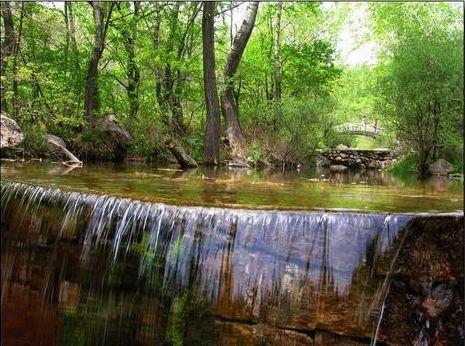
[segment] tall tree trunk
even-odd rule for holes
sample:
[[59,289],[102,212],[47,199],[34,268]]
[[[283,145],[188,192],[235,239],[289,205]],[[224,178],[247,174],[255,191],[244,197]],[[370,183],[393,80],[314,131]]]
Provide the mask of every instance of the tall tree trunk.
[[275,120],[274,125],[275,129],[278,129],[281,116],[281,83],[282,67],[280,57],[281,31],[281,25],[282,7],[283,5],[280,1],[277,5],[277,13],[274,34],[273,42],[274,64],[274,82],[273,97],[275,104]]
[[259,2],[250,2],[246,10],[245,16],[240,28],[235,36],[230,50],[228,55],[226,64],[223,72],[224,86],[221,96],[221,102],[222,112],[226,122],[226,130],[231,150],[230,155],[235,159],[245,159],[245,139],[240,125],[237,106],[235,102],[234,85],[233,79],[239,65],[242,56],[253,29],[259,4]]
[[139,13],[140,4],[138,1],[134,1],[134,16],[131,29],[131,35],[132,39],[131,42],[128,42],[127,50],[129,54],[129,61],[128,72],[129,76],[128,91],[128,95],[130,95],[130,114],[132,118],[136,118],[139,108],[139,102],[138,95],[140,79],[140,71],[135,59],[136,54],[135,51],[135,44],[137,37],[137,24]]
[[215,68],[214,37],[214,16],[215,2],[203,2],[202,36],[203,42],[203,63],[205,100],[207,111],[207,116],[204,141],[204,163],[210,165],[217,165],[219,161],[219,143],[221,119],[220,118],[220,107],[218,99],[216,83]]
[[[139,108],[139,100],[138,95],[140,79],[140,71],[136,61],[136,53],[135,46],[137,38],[137,25],[140,7],[140,3],[138,1],[134,1],[134,12],[129,24],[129,29],[125,29],[125,25],[121,27],[121,34],[127,57],[127,64],[126,68],[127,84],[125,86],[127,93],[130,106],[129,114],[131,118],[136,119]],[[118,7],[121,11],[121,5],[125,5],[129,8],[129,3],[118,3]]]
[[92,1],[90,3],[93,9],[94,25],[94,41],[89,62],[87,73],[86,82],[84,107],[85,111],[84,115],[87,120],[94,119],[99,108],[98,81],[98,65],[104,50],[105,44],[105,37],[114,3],[111,3],[105,20],[105,14],[103,1]]
[[23,22],[26,12],[25,4],[23,2],[21,5],[21,11],[19,23],[18,34],[16,38],[15,44],[13,52],[13,63],[12,65],[13,83],[12,87],[13,91],[13,112],[16,119],[20,118],[19,117],[21,105],[20,104],[19,88],[18,77],[18,58],[20,49],[22,33],[23,29]]
[[65,38],[64,57],[64,68],[66,69],[68,68],[69,52],[70,31],[69,28],[68,9],[67,3],[65,3],[64,6],[64,17],[66,29]]
[[[162,18],[161,11],[161,7],[159,3],[154,3],[156,16],[153,24],[151,27],[147,22],[147,25],[151,33],[153,45],[156,52],[160,49],[160,38],[161,16]],[[162,107],[162,80],[160,68],[156,67],[155,72],[155,93],[156,99],[160,107]]]
[[76,36],[75,21],[73,6],[72,2],[67,1],[66,3],[65,1],[65,7],[67,10],[67,21],[68,21],[67,25],[69,32],[70,43],[73,63],[76,70],[75,72],[79,72],[80,68],[78,53]]
[[1,13],[3,20],[4,27],[3,34],[3,43],[1,51],[0,62],[0,68],[2,83],[0,83],[0,109],[1,113],[7,113],[7,105],[5,97],[6,91],[5,83],[7,66],[7,61],[11,55],[12,55],[15,43],[14,26],[10,3],[11,2],[6,1],[1,3]]

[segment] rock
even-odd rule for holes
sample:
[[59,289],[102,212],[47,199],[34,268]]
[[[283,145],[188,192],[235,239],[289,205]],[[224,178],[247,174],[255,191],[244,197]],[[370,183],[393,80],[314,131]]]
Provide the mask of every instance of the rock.
[[430,165],[429,170],[433,175],[447,175],[452,172],[453,168],[451,164],[445,160],[443,159],[438,159],[437,161]]
[[344,171],[348,169],[349,168],[343,165],[330,165],[330,167],[329,167],[331,171],[336,172],[340,172]]
[[128,131],[121,126],[118,121],[113,115],[109,115],[108,117],[104,118],[98,118],[93,121],[92,126],[96,130],[108,133],[112,136],[114,140],[116,140],[121,144],[126,144],[132,141],[132,138]]
[[[95,160],[100,161],[123,161],[130,147],[132,141],[132,137],[128,131],[121,125],[113,115],[110,115],[105,118],[93,118],[89,120],[89,126],[80,134],[78,138],[70,143],[83,159],[91,161]],[[159,148],[165,149],[162,141],[160,137],[160,144]]]
[[20,128],[14,120],[2,114],[1,113],[0,124],[1,129],[0,134],[0,149],[10,148],[16,145],[21,142],[25,138]]
[[349,147],[343,144],[338,144],[340,145],[336,146],[336,149],[339,150],[345,150],[349,149]]
[[330,161],[325,157],[323,156],[319,156],[317,160],[317,164],[316,162],[317,167],[326,167],[330,165]]

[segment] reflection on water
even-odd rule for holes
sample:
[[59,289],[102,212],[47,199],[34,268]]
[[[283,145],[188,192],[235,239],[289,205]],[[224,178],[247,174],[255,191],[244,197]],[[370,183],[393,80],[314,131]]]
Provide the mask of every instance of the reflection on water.
[[268,170],[254,171],[243,169],[220,169],[202,168],[184,171],[177,169],[158,168],[145,165],[87,165],[81,168],[71,169],[60,165],[8,163],[1,166],[2,179],[47,185],[52,185],[90,193],[107,194],[147,201],[181,205],[197,205],[231,207],[235,208],[303,210],[318,209],[346,209],[387,212],[438,211],[451,211],[462,210],[463,206],[462,182],[442,178],[433,178],[423,184],[413,179],[402,180],[384,171],[373,170],[334,172],[320,168],[305,172]]
[[399,242],[399,235],[413,215],[258,211],[192,207],[179,207],[141,202],[108,196],[79,193],[15,183],[2,183],[2,328],[5,344],[78,344],[186,344],[225,345],[250,344],[300,345],[307,344],[369,344],[384,295],[384,282]]

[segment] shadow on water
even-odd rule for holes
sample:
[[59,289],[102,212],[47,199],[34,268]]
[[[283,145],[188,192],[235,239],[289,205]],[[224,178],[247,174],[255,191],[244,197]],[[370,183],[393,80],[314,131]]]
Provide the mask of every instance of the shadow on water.
[[[392,266],[412,223],[420,217],[413,214],[356,213],[340,212],[257,211],[196,207],[180,207],[30,185],[6,182],[2,184],[2,332],[4,344],[103,344],[107,345],[146,344],[238,345],[243,344],[306,345],[369,344],[373,337],[391,278]],[[378,343],[395,340],[394,328],[381,324]],[[210,197],[209,184],[203,184],[199,192],[205,199]],[[455,228],[464,214],[449,214]],[[177,179],[197,172],[169,172]],[[204,176],[217,180],[217,173],[204,171]],[[391,323],[393,314],[389,312],[385,320]]]

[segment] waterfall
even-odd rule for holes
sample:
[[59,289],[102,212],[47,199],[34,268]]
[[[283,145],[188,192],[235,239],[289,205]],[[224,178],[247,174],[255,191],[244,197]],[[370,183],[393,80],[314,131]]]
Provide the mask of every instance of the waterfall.
[[[215,314],[226,317],[256,320],[283,327],[332,329],[368,337],[377,321],[373,316],[383,302],[378,301],[397,242],[399,233],[414,216],[406,214],[372,214],[312,211],[263,211],[177,206],[145,202],[105,195],[82,193],[20,183],[6,182],[1,185],[2,214],[6,219],[7,226],[2,237],[21,237],[24,242],[32,234],[36,235],[43,245],[65,243],[78,244],[80,268],[91,268],[97,259],[109,264],[102,275],[86,270],[92,288],[111,284],[119,263],[134,262],[138,290],[147,294],[180,297],[188,290],[211,307]],[[339,320],[331,319],[329,312],[339,315]],[[3,281],[8,280],[8,273],[4,273]]]

